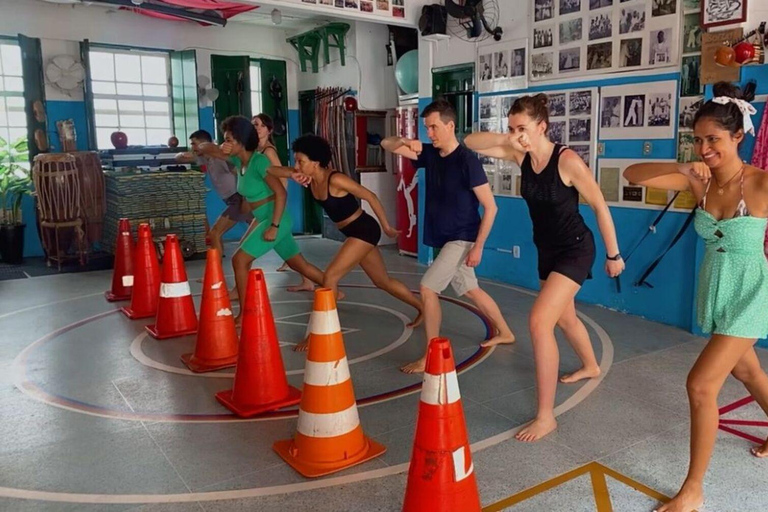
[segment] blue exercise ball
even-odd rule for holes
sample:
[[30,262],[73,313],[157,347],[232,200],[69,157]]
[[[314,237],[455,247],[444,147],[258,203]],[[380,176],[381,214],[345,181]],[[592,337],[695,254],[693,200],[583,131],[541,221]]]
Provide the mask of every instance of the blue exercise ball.
[[412,94],[418,92],[418,50],[411,50],[404,54],[397,62],[395,71],[396,81],[405,94]]

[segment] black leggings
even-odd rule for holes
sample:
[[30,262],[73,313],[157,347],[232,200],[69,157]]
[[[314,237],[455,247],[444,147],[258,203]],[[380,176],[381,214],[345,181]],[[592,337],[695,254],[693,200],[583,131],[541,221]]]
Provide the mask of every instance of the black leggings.
[[359,217],[340,230],[347,238],[357,238],[376,247],[381,237],[381,229],[375,218],[363,211]]

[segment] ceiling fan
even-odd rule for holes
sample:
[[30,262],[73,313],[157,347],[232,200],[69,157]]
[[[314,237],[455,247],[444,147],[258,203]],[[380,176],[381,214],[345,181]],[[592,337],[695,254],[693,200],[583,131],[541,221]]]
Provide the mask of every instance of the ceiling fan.
[[499,41],[503,33],[503,29],[498,26],[499,10],[497,0],[445,0],[445,6],[448,15],[455,19],[461,30],[465,32],[464,37],[460,34],[454,34],[463,39],[475,39],[480,38],[484,35],[483,39],[491,36],[494,40]]

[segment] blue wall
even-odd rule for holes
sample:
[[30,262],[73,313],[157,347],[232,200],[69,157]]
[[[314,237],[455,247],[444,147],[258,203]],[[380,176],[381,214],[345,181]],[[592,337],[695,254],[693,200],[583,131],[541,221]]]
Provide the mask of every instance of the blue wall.
[[[608,279],[603,269],[605,249],[597,225],[594,213],[589,207],[581,206],[581,213],[595,234],[598,258],[593,269],[594,278],[585,284],[577,297],[581,301],[600,305],[697,332],[694,304],[697,272],[704,248],[691,227],[675,247],[667,255],[648,280],[654,287],[635,287],[634,284],[645,270],[666,248],[685,221],[687,213],[668,213],[658,226],[655,234],[649,235],[640,247],[632,254],[621,280],[622,292],[618,292],[615,280]],[[484,252],[483,260],[478,269],[478,275],[533,289],[538,289],[536,251],[532,239],[532,227],[527,207],[522,199],[496,196],[499,212]],[[646,232],[658,214],[657,210],[611,207],[622,254],[626,255]],[[605,152],[601,158],[672,159],[676,157],[676,138],[652,140],[652,153],[645,156],[642,151],[643,140],[604,140]],[[514,94],[568,89],[654,82],[668,80],[679,80],[678,72],[640,77],[618,77],[605,80],[554,85],[538,85]],[[768,93],[768,66],[743,68],[743,83],[752,78],[759,81],[758,94]],[[428,265],[431,257],[431,249],[419,244],[419,261]],[[754,145],[754,138],[748,137],[742,148],[743,157],[750,159]],[[760,126],[764,103],[756,103],[758,115],[753,118],[756,128]],[[520,259],[515,259],[510,252],[514,245],[520,247]],[[419,106],[422,110],[432,98],[420,98]],[[428,140],[422,125],[419,134],[421,140]],[[420,200],[420,218],[423,218],[423,200]],[[421,178],[419,192],[423,194],[424,182]],[[503,92],[488,95],[510,94]]]

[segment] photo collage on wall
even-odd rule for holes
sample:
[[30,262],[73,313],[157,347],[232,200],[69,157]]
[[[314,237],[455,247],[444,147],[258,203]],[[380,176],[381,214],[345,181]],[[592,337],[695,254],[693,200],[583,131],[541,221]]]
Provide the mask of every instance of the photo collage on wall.
[[544,80],[619,71],[629,71],[646,68],[675,65],[679,63],[679,39],[680,13],[677,2],[689,2],[693,0],[530,0],[533,4],[534,21],[530,37],[530,52],[531,56],[530,75],[531,80]]
[[701,7],[701,0],[683,0],[683,7],[682,56],[680,86],[679,126],[677,144],[677,158],[679,162],[684,163],[698,160],[693,150],[693,117],[703,103],[703,95],[704,85],[701,80],[701,54],[702,48]]
[[[486,174],[493,193],[497,195],[510,196],[519,196],[519,184],[520,168],[513,162],[480,156]],[[483,132],[504,133],[508,132],[508,119],[507,115],[513,103],[517,96],[509,95],[479,97],[479,131]]]
[[[671,191],[641,186],[628,182],[623,176],[624,170],[632,164],[645,162],[644,160],[622,159],[605,159],[601,158],[599,163],[598,176],[598,183],[607,203],[613,206],[621,206],[637,208],[659,209],[665,207],[673,197],[675,193]],[[680,193],[671,207],[671,211],[690,211],[695,205],[695,199],[691,193]],[[654,160],[661,162],[674,162],[674,160]]]
[[673,139],[675,132],[677,93],[677,80],[643,84],[639,88],[637,84],[629,85],[603,87],[601,91],[600,126],[600,137],[605,140],[638,139]]
[[527,55],[528,39],[522,39],[513,41],[482,46],[477,49],[476,76],[477,92],[482,93],[520,90],[527,88],[528,83],[527,76]]
[[594,121],[597,117],[599,98],[597,87],[584,89],[563,91],[553,91],[548,93],[550,118],[548,134],[551,141],[557,143],[566,145],[578,154],[594,173],[597,137],[597,125]]
[[295,3],[300,3],[317,5],[331,7],[348,10],[355,10],[363,13],[398,18],[405,18],[405,0],[289,0]]

